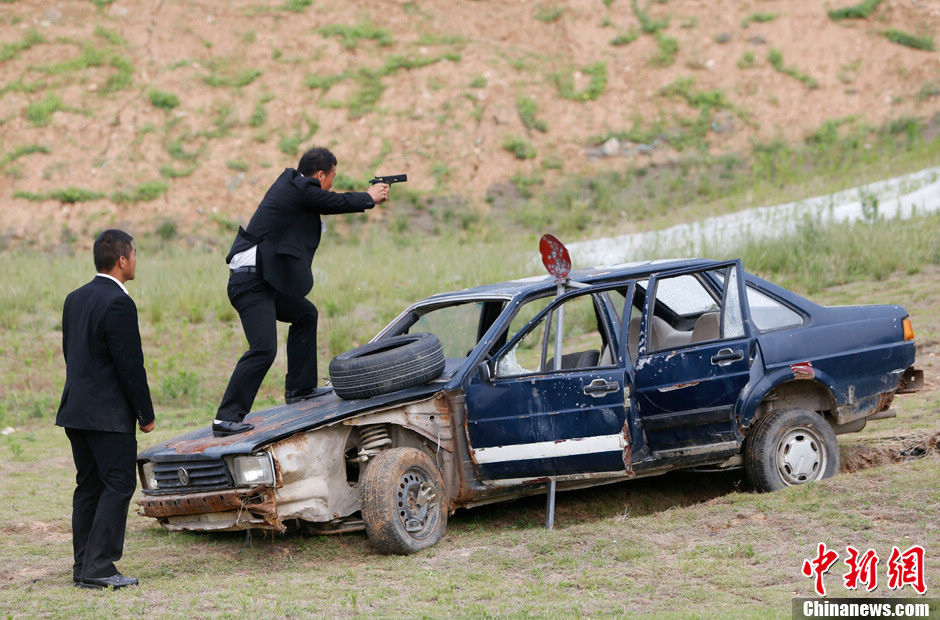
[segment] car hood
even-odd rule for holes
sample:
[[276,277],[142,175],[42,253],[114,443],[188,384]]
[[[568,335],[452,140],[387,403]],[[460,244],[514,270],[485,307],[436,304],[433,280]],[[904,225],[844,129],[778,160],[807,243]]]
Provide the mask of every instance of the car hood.
[[256,427],[250,431],[229,436],[215,437],[211,429],[211,422],[203,427],[144,450],[138,456],[138,460],[169,461],[219,459],[227,455],[248,454],[262,446],[313,428],[345,419],[371,410],[396,404],[428,398],[445,387],[452,372],[448,367],[440,378],[427,384],[366,399],[342,400],[333,392],[311,399],[288,405],[283,405],[252,413],[244,419]]

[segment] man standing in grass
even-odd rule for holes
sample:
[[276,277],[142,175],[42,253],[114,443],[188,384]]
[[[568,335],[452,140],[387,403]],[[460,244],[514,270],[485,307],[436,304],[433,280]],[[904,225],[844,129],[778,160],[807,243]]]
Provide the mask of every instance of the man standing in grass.
[[73,579],[74,585],[89,588],[119,588],[137,584],[139,580],[121,575],[113,564],[122,557],[128,507],[136,485],[136,450],[135,423],[146,434],[155,428],[154,413],[145,370],[136,306],[123,284],[135,278],[136,252],[130,234],[115,229],[103,231],[94,242],[93,254],[97,275],[92,281],[69,294],[65,301],[62,320],[63,352],[66,363],[66,381],[55,424],[64,427],[70,441],[77,472],[73,502],[72,525],[74,559]]
[[240,228],[226,260],[230,268],[228,295],[233,307],[238,311],[250,349],[238,361],[224,394],[212,427],[216,435],[227,435],[249,431],[254,425],[242,421],[250,410],[260,385],[275,358],[277,347],[276,320],[291,323],[287,344],[287,375],[285,381],[285,401],[289,403],[327,393],[330,388],[317,388],[317,355],[316,336],[318,315],[315,305],[305,298],[313,286],[311,264],[322,233],[321,215],[362,212],[385,201],[388,196],[388,184],[374,184],[365,192],[336,193],[331,191],[336,172],[336,157],[326,148],[312,148],[301,157],[297,169],[287,168],[267,191],[246,229]]

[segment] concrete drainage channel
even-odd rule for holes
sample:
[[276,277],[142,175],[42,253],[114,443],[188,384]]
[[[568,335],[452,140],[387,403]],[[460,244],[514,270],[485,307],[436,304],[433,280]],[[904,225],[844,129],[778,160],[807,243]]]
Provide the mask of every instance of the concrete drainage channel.
[[851,444],[842,446],[840,452],[841,462],[840,473],[853,473],[861,470],[893,463],[900,463],[926,457],[930,455],[940,456],[940,432],[934,431],[926,431],[920,433],[880,438],[862,439]]
[[751,240],[776,238],[796,231],[797,227],[808,221],[817,221],[822,224],[847,223],[863,220],[907,218],[940,210],[940,166],[843,191],[776,206],[759,207],[659,230],[568,244],[570,255],[577,266],[609,265],[649,258],[663,258],[679,256],[700,256],[717,247],[726,248]]

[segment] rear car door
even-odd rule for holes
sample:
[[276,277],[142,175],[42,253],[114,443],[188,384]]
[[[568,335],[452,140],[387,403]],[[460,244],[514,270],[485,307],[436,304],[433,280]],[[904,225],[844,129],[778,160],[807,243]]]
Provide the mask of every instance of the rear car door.
[[636,404],[648,448],[662,458],[669,451],[680,458],[705,452],[737,450],[737,438],[734,409],[739,394],[749,381],[752,363],[757,353],[756,343],[749,323],[740,260],[701,268],[675,271],[651,276],[644,300],[635,376]]
[[[547,297],[523,306],[509,328],[510,334],[507,343],[494,353],[491,362],[472,378],[466,392],[468,435],[471,453],[481,478],[485,480],[562,475],[623,470],[626,375],[624,349],[621,343],[619,317],[626,293],[611,295],[613,286],[580,290],[555,299]],[[554,353],[558,311],[563,309],[561,369],[555,369]],[[519,316],[532,318],[519,327]]]

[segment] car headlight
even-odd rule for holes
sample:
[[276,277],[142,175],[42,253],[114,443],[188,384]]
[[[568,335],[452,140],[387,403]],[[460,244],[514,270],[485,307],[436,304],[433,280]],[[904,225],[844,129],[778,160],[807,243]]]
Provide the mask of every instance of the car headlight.
[[274,486],[275,482],[275,477],[273,463],[270,453],[264,453],[246,456],[236,456],[232,461],[232,474],[236,484],[240,486],[253,486],[265,484]]
[[144,461],[141,466],[141,478],[144,489],[150,490],[157,489],[158,485],[153,469],[153,463],[150,461]]

